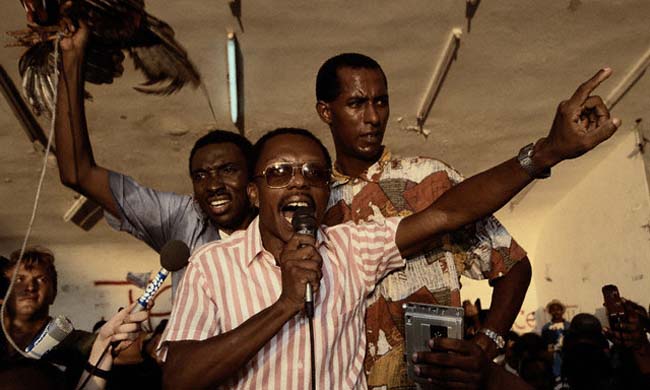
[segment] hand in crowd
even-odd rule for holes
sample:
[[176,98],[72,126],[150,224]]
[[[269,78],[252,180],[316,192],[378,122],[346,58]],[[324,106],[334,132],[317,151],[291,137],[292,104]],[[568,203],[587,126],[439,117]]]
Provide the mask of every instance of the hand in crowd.
[[[68,17],[62,17],[60,21],[60,28],[63,33],[63,38],[61,39],[60,46],[64,52],[71,52],[75,54],[82,55],[88,41],[89,33],[89,29],[87,25],[84,21],[80,21],[77,27]],[[66,1],[61,7],[61,12],[64,16],[69,11],[72,6],[72,1]]]
[[280,266],[282,274],[282,293],[280,299],[289,304],[292,309],[298,311],[304,307],[305,287],[308,281],[311,285],[315,295],[318,291],[322,274],[322,259],[315,246],[315,238],[308,235],[298,234],[294,234],[290,240],[288,241],[280,255]]
[[434,338],[429,341],[430,351],[418,352],[411,357],[415,365],[415,374],[428,380],[432,388],[441,389],[451,388],[456,389],[476,389],[482,387],[490,366],[490,361],[482,348],[472,341],[444,338]]
[[111,318],[102,326],[98,332],[97,338],[92,348],[98,347],[101,353],[110,343],[119,342],[113,348],[113,355],[116,355],[123,350],[129,347],[138,336],[141,330],[142,323],[148,319],[149,315],[148,311],[143,311],[131,314],[130,313],[137,303],[135,302],[125,309],[121,310]]
[[541,167],[550,167],[563,160],[575,158],[585,153],[612,136],[621,123],[619,118],[610,118],[609,111],[600,96],[591,96],[592,92],[605,80],[612,74],[612,70],[608,68],[603,68],[590,79],[582,84],[569,99],[561,102],[558,107],[549,135],[541,140],[536,147],[535,154],[541,163]]
[[647,328],[650,323],[646,310],[641,306],[629,300],[624,300],[624,304],[626,314],[619,326],[614,327],[607,332],[608,338],[616,345],[635,350],[645,347],[650,345],[646,335]]

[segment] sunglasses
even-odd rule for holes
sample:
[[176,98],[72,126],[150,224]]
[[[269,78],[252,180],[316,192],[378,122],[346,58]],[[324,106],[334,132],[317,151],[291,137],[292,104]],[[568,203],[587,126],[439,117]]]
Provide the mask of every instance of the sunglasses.
[[297,170],[300,170],[301,174],[305,181],[309,186],[324,187],[329,185],[331,173],[330,169],[319,163],[311,162],[307,162],[302,164],[298,164],[286,162],[278,162],[267,167],[259,174],[254,176],[254,178],[261,177],[265,178],[267,186],[271,188],[283,188],[288,186],[291,180],[295,175]]

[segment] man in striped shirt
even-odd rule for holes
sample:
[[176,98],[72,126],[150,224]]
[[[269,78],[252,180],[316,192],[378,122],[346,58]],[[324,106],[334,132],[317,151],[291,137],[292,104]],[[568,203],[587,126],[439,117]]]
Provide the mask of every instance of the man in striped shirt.
[[[246,231],[235,232],[229,239],[208,244],[197,250],[190,260],[168,327],[163,337],[161,354],[166,355],[163,383],[166,388],[200,388],[221,385],[228,388],[306,389],[312,379],[320,389],[366,388],[366,380],[362,370],[366,339],[364,329],[365,299],[379,279],[392,270],[405,265],[404,259],[441,244],[440,239],[443,235],[497,210],[542,172],[565,159],[577,157],[610,137],[620,125],[620,120],[611,118],[601,99],[588,97],[592,90],[612,72],[605,69],[581,86],[572,98],[560,105],[550,133],[536,149],[529,166],[513,158],[450,189],[427,208],[410,216],[386,218],[383,222],[357,225],[351,222],[319,229],[315,237],[294,233],[291,220],[297,207],[310,206],[320,227],[328,201],[331,160],[323,144],[308,131],[300,129],[279,129],[262,137],[254,147],[255,161],[248,190],[250,201],[259,207],[259,214]],[[434,339],[430,344],[431,350],[446,352],[441,354],[421,352],[409,357],[415,364],[415,373],[435,384],[445,381],[479,383],[479,379],[492,388],[498,388],[511,378],[492,364],[479,346],[469,348],[458,340]],[[315,294],[314,333],[315,375],[309,374],[310,354],[306,322],[301,314],[307,282],[312,286]]]

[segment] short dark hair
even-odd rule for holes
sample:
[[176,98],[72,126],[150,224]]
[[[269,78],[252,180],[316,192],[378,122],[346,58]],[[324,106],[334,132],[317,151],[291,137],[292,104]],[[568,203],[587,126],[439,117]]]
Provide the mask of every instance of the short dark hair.
[[[50,276],[54,290],[55,296],[57,292],[58,275],[54,265],[55,258],[53,253],[48,248],[37,246],[36,246],[26,248],[22,258],[21,264],[28,270],[38,265],[43,266],[45,270]],[[20,254],[20,248],[11,253],[9,261],[5,268],[3,269],[3,273],[17,265]]]
[[377,69],[382,73],[386,87],[388,87],[387,83],[387,79],[380,65],[373,59],[360,53],[343,53],[330,58],[322,64],[318,72],[316,82],[316,97],[318,101],[330,102],[336,99],[341,92],[338,76],[338,69],[347,67],[357,69]]
[[253,149],[254,160],[253,161],[250,178],[252,179],[255,174],[255,169],[262,151],[266,143],[271,139],[277,136],[284,135],[296,135],[308,138],[316,142],[319,146],[326,160],[327,168],[331,169],[332,163],[331,157],[327,149],[321,141],[321,140],[308,130],[300,128],[277,128],[266,133],[254,144]]
[[218,129],[214,129],[196,141],[190,153],[189,160],[189,170],[191,176],[191,163],[194,156],[199,149],[207,145],[214,144],[231,143],[237,146],[245,157],[249,172],[251,171],[251,165],[253,162],[253,156],[252,152],[253,146],[249,140],[240,134],[228,131]]

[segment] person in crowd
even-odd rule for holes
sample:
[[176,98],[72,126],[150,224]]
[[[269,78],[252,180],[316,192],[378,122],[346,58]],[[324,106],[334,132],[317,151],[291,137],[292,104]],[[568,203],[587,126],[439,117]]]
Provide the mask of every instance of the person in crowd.
[[570,323],[564,318],[566,307],[562,302],[556,299],[552,299],[546,306],[546,310],[551,317],[551,320],[544,325],[541,332],[541,335],[548,349],[553,355],[553,375],[557,378],[559,378],[561,373],[561,351],[563,343],[563,337],[565,332],[568,328]]
[[[52,252],[45,247],[31,247],[26,249],[19,263],[20,250],[15,250],[0,271],[1,279],[10,280],[13,274],[17,272],[16,281],[7,301],[6,315],[3,319],[5,328],[18,348],[24,350],[42,332],[52,319],[49,312],[57,293],[58,275],[54,264],[55,258]],[[41,357],[42,363],[31,363],[10,344],[4,332],[0,332],[0,366],[9,366],[27,372],[38,369],[46,365],[56,365],[57,369],[44,371],[43,375],[32,379],[36,381],[46,378],[60,378],[65,388],[74,388],[82,372],[94,355],[90,352],[104,347],[109,340],[116,341],[134,337],[139,328],[139,323],[148,318],[148,312],[140,312],[126,319],[126,312],[112,319],[112,323],[104,329],[102,336],[97,338],[95,334],[75,329],[50,351]],[[53,375],[58,371],[61,375]]]
[[554,383],[554,379],[552,371],[552,355],[547,349],[543,339],[540,335],[530,332],[520,336],[514,348],[516,357],[516,362],[518,375],[527,383],[537,390],[549,390],[553,388]]
[[650,388],[650,344],[647,337],[647,330],[644,323],[648,321],[648,315],[644,308],[631,301],[624,301],[625,317],[620,324],[605,331],[595,316],[585,313],[577,314],[572,320],[566,333],[562,353],[561,381],[555,386],[556,390],[607,389],[645,389]]
[[[329,186],[331,163],[327,150],[313,133],[302,129],[277,129],[260,138],[254,148],[256,158],[248,193],[252,203],[259,207],[259,215],[246,230],[238,231],[227,240],[205,245],[192,256],[162,342],[161,353],[165,358],[163,385],[168,388],[226,385],[233,388],[248,388],[263,384],[268,388],[307,388],[312,379],[321,388],[366,388],[367,384],[362,365],[365,352],[365,299],[380,279],[393,270],[405,266],[412,256],[442,245],[444,235],[493,213],[536,178],[546,176],[551,167],[564,160],[580,156],[610,137],[620,125],[620,120],[611,118],[602,100],[590,94],[612,71],[606,67],[579,87],[571,98],[561,103],[549,134],[515,158],[510,159],[451,188],[422,210],[406,217],[391,217],[364,224],[346,223],[322,227],[330,192]],[[429,341],[429,350],[405,357],[414,363],[414,373],[432,386],[485,386],[489,388],[514,387],[519,379],[491,362],[484,350],[474,342],[435,337]],[[301,315],[307,283],[314,289],[314,367],[311,375],[307,323]],[[312,208],[318,231],[315,236],[295,233],[291,222],[297,207]]]
[[[192,181],[194,192],[193,196],[173,194],[145,187],[126,175],[104,168],[95,162],[84,112],[84,74],[82,65],[89,34],[89,27],[82,21],[78,27],[66,21],[68,33],[61,41],[61,55],[63,67],[58,85],[58,98],[56,107],[55,140],[60,177],[63,184],[79,192],[103,207],[108,223],[115,229],[127,232],[158,251],[170,240],[180,240],[186,243],[191,251],[208,242],[220,239],[239,229],[245,228],[256,214],[256,210],[249,204],[246,192],[252,145],[246,138],[235,133],[221,130],[214,130],[197,140],[189,156],[189,174]],[[173,295],[185,269],[172,274],[172,295]]]
[[[450,188],[464,180],[460,173],[441,161],[426,157],[395,157],[383,143],[390,112],[388,81],[381,67],[374,59],[358,53],[344,53],[328,59],[319,69],[316,82],[316,109],[322,121],[329,126],[336,150],[330,199],[325,221],[328,226],[351,220],[360,223],[396,216],[407,216],[424,209]],[[444,235],[443,245],[410,261],[407,267],[396,270],[381,281],[369,299],[366,321],[367,351],[364,364],[370,387],[379,389],[413,387],[406,375],[404,354],[403,303],[409,301],[450,306],[461,306],[459,277],[464,275],[473,279],[488,279],[494,288],[491,302],[499,302],[492,306],[484,322],[477,327],[469,327],[473,339],[492,359],[503,346],[503,336],[511,326],[518,313],[531,278],[531,267],[525,252],[511,237],[497,219],[491,215]]]

